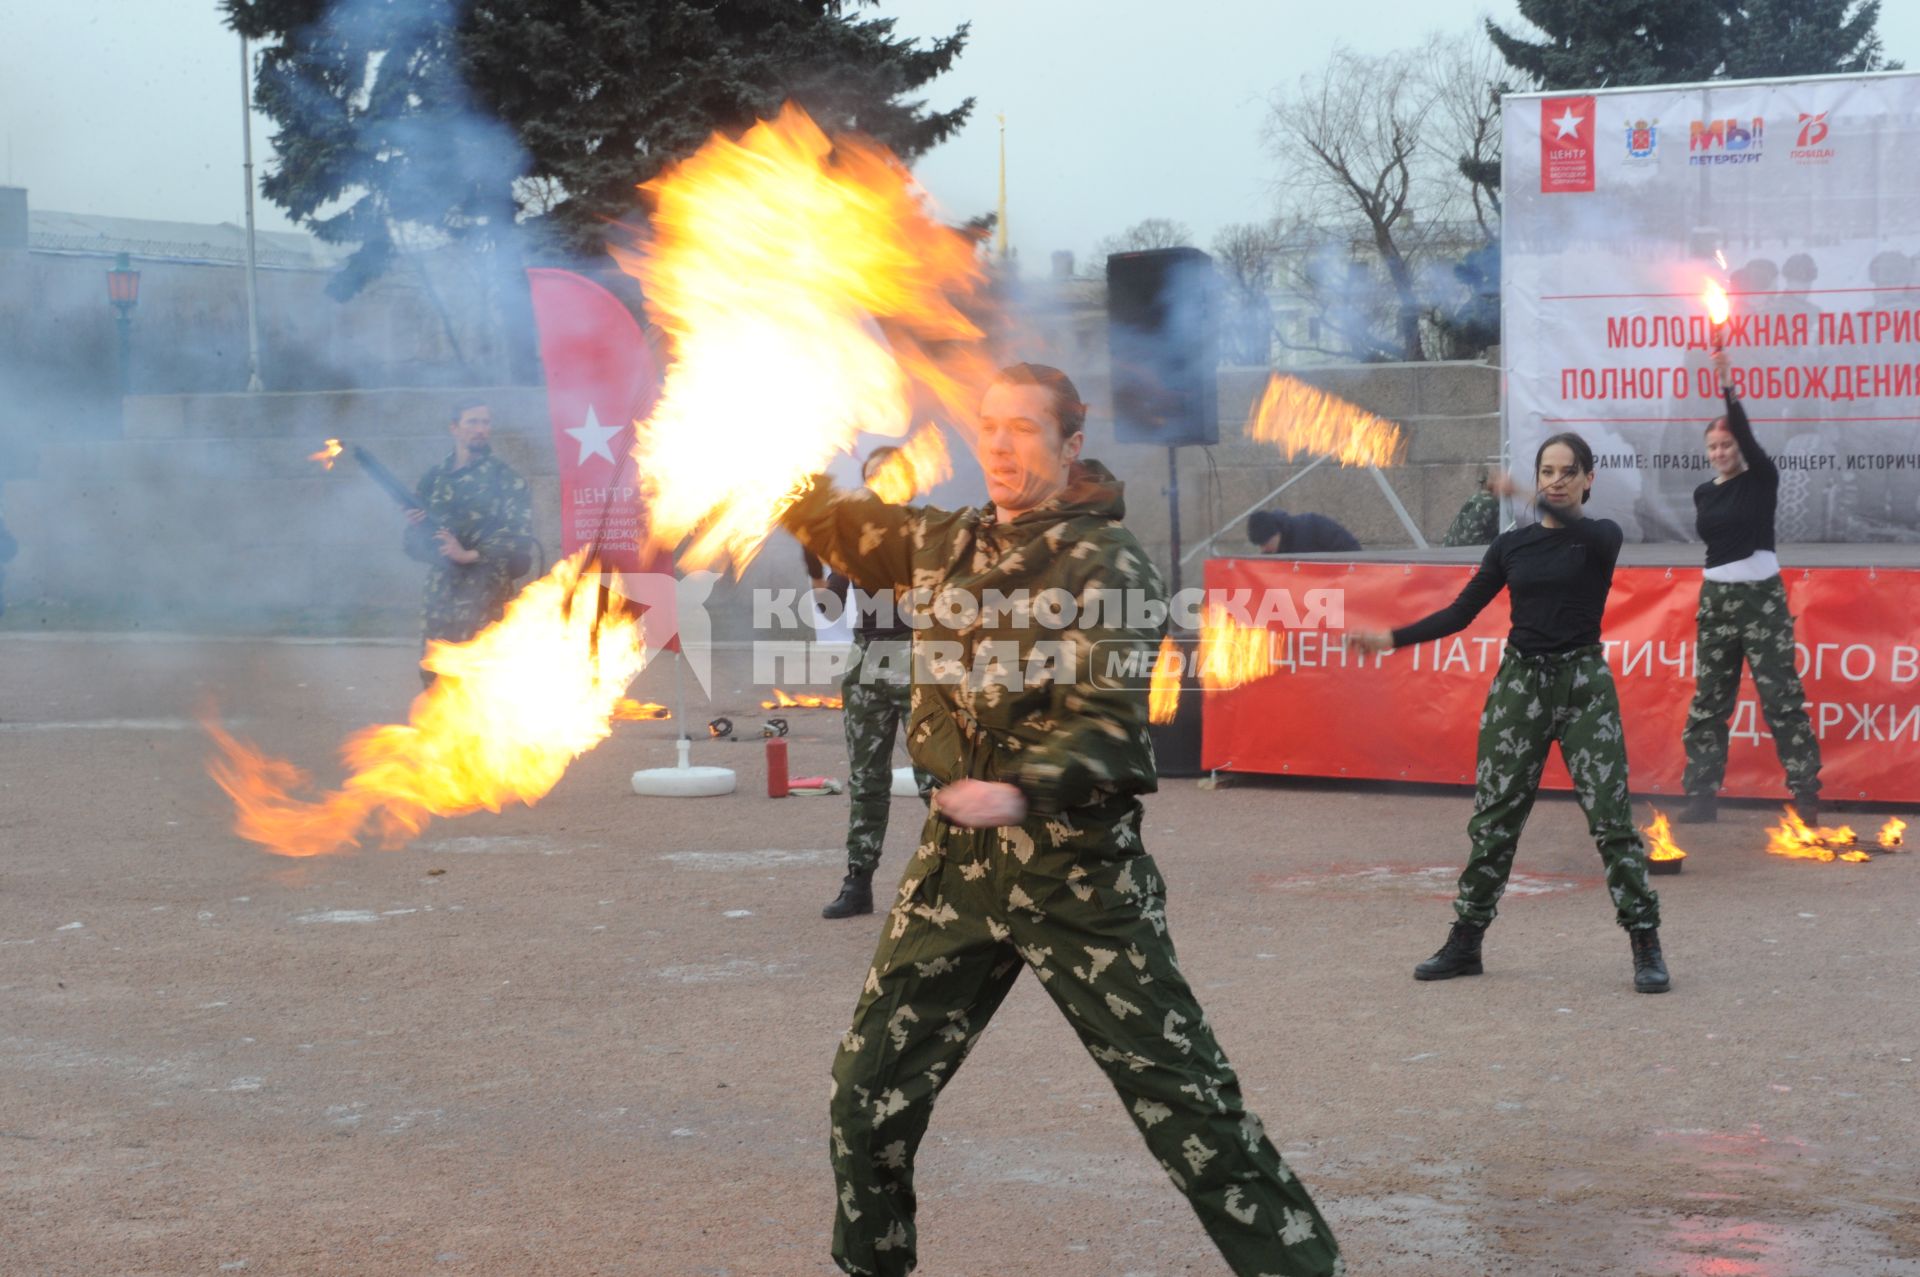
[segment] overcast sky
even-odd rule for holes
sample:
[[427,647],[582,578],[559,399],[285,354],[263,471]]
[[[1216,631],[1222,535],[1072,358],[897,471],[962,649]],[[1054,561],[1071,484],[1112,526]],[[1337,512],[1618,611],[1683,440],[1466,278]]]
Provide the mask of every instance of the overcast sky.
[[[879,12],[898,15],[902,32],[926,36],[971,21],[971,41],[952,72],[928,88],[933,105],[945,107],[969,95],[979,100],[970,126],[919,162],[920,178],[947,212],[957,217],[990,210],[996,201],[998,113],[1006,113],[1012,239],[1029,273],[1042,272],[1055,248],[1086,254],[1096,239],[1148,216],[1187,222],[1204,246],[1220,225],[1267,216],[1279,165],[1261,150],[1260,129],[1268,94],[1319,65],[1338,41],[1370,53],[1410,45],[1428,30],[1466,30],[1483,14],[1514,21],[1513,0],[1346,0],[1342,3],[1267,0],[885,0]],[[242,220],[238,39],[221,23],[213,0],[7,0],[0,49],[0,174],[29,190],[35,208],[205,222]],[[1920,65],[1920,2],[1897,0],[1883,6],[1879,27],[1891,55]],[[289,228],[279,211],[262,202],[257,215],[264,228]],[[269,161],[268,127],[255,121],[256,162]]]

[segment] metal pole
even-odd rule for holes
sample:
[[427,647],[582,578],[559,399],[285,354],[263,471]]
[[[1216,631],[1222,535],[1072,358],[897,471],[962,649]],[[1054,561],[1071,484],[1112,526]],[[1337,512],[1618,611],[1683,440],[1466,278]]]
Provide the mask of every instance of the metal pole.
[[998,115],[999,133],[999,186],[996,229],[998,258],[1004,265],[1009,255],[1005,138],[1006,132],[1005,114]]
[[1177,596],[1181,588],[1181,530],[1178,485],[1178,451],[1176,446],[1168,446],[1169,468],[1169,484],[1168,488],[1171,540],[1171,553],[1170,595]]
[[253,163],[251,140],[251,62],[245,35],[240,38],[243,139],[243,168],[245,179],[245,276],[248,334],[248,393],[258,393],[264,389],[260,371],[260,349],[258,319]]
[[119,357],[120,391],[123,398],[131,393],[131,318],[129,310],[121,305],[117,310],[116,320],[119,340]]
[[1418,549],[1427,550],[1430,546],[1378,466],[1369,465],[1369,469],[1398,518]]

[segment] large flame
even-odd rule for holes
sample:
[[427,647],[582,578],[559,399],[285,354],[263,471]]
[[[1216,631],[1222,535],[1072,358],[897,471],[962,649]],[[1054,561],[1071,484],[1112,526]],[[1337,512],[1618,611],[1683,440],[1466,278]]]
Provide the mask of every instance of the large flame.
[[1769,829],[1768,853],[1789,857],[1829,862],[1836,859],[1859,862],[1871,859],[1870,854],[1855,847],[1855,831],[1850,827],[1808,826],[1792,805],[1784,807],[1781,823]]
[[1277,445],[1289,461],[1305,455],[1327,456],[1346,466],[1391,466],[1403,459],[1406,444],[1400,427],[1347,401],[1286,375],[1273,374],[1262,399],[1252,412],[1246,430],[1248,438]]
[[658,403],[634,443],[654,547],[670,549],[691,535],[681,566],[745,565],[804,483],[865,432],[899,438],[917,412],[936,407],[951,421],[968,426],[992,371],[979,328],[959,307],[985,280],[974,241],[931,217],[909,172],[884,148],[857,138],[830,139],[798,108],[789,107],[735,141],[719,137],[645,187],[652,198],[651,243],[620,261],[641,282],[653,320],[671,338],[672,358]]
[[1149,722],[1156,724],[1171,723],[1176,717],[1183,672],[1183,656],[1173,637],[1167,634],[1163,639],[1157,653],[1150,680],[1149,699]]
[[1902,818],[1890,817],[1879,832],[1877,842],[1880,847],[1890,851],[1903,847],[1903,832],[1907,823]]
[[395,847],[422,830],[431,819],[536,802],[553,788],[572,760],[604,740],[624,691],[645,662],[637,617],[618,610],[598,615],[591,583],[581,584],[585,552],[563,561],[524,589],[499,621],[465,644],[432,643],[423,663],[439,677],[412,705],[409,723],[371,726],[350,737],[342,750],[351,773],[341,788],[309,797],[307,776],[287,761],[267,757],[210,721],[206,724],[219,750],[208,770],[236,804],[235,832],[283,856],[313,856],[360,845],[369,828],[382,846]]
[[842,698],[806,693],[792,696],[776,686],[771,699],[763,700],[760,706],[764,709],[795,708],[813,708],[840,709],[844,708]]
[[1676,845],[1671,835],[1669,819],[1666,814],[1655,808],[1653,812],[1653,821],[1641,830],[1647,841],[1649,859],[1656,861],[1681,860],[1688,854]]
[[1712,325],[1716,328],[1727,324],[1730,314],[1730,303],[1724,288],[1715,280],[1710,279],[1705,282],[1702,298]]
[[335,460],[343,450],[343,446],[340,440],[336,438],[328,438],[322,448],[308,456],[308,460],[320,462],[325,470],[331,470]]
[[952,476],[952,465],[944,439],[938,427],[928,424],[917,429],[895,453],[885,459],[866,485],[881,501],[895,505],[902,505]]

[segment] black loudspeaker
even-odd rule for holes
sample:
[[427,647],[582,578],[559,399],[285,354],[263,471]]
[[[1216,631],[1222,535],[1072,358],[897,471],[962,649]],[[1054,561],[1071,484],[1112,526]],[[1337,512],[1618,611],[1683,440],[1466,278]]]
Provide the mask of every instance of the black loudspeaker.
[[1107,259],[1109,340],[1115,432],[1118,442],[1175,446],[1218,443],[1217,374],[1217,278],[1209,255],[1197,249],[1184,247],[1114,254]]

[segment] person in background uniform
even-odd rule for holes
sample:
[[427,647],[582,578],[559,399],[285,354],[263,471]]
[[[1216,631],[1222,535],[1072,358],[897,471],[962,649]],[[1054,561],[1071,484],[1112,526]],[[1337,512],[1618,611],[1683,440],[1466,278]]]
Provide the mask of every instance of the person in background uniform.
[[1716,476],[1695,489],[1696,527],[1707,548],[1697,615],[1696,691],[1683,733],[1686,761],[1683,784],[1689,799],[1677,819],[1691,824],[1717,820],[1717,796],[1728,763],[1729,720],[1736,703],[1743,659],[1749,668],[1797,809],[1804,821],[1818,822],[1821,756],[1795,665],[1795,629],[1776,555],[1775,520],[1781,472],[1755,439],[1744,408],[1730,386],[1727,354],[1717,349],[1712,356],[1728,411],[1708,427],[1705,446]]
[[1278,509],[1256,512],[1248,517],[1248,538],[1264,554],[1299,554],[1321,552],[1358,551],[1362,546],[1349,531],[1329,517],[1313,513],[1291,514]]
[[1490,470],[1482,474],[1479,487],[1458,512],[1440,542],[1443,547],[1489,545],[1498,536],[1502,500],[1512,496],[1518,488],[1510,476],[1499,470]]
[[[424,475],[416,489],[420,506],[407,515],[414,528],[404,542],[408,555],[431,566],[422,601],[423,647],[432,641],[465,642],[501,616],[519,578],[531,567],[532,517],[528,482],[490,452],[491,414],[485,402],[467,401],[457,405],[449,429],[454,445],[452,455]],[[422,669],[423,684],[432,685],[434,674]],[[420,529],[431,529],[431,539],[417,535]]]
[[1637,991],[1663,993],[1670,984],[1659,941],[1659,901],[1648,880],[1646,850],[1631,818],[1626,751],[1618,698],[1600,639],[1602,619],[1623,534],[1611,520],[1582,517],[1594,477],[1593,452],[1579,435],[1563,433],[1545,439],[1536,456],[1539,523],[1507,531],[1493,542],[1474,577],[1448,607],[1392,632],[1354,631],[1347,642],[1368,652],[1382,652],[1444,637],[1464,629],[1504,588],[1509,590],[1512,626],[1480,720],[1474,810],[1468,826],[1472,852],[1458,883],[1457,918],[1443,947],[1415,969],[1416,980],[1436,980],[1482,973],[1482,935],[1496,914],[1552,743],[1556,739],[1602,859],[1618,922],[1629,933]]
[[[1071,380],[1056,368],[1021,363],[1002,370],[983,400],[975,450],[988,484],[989,505],[958,511],[893,506],[818,479],[782,520],[803,545],[858,583],[927,592],[936,601],[914,638],[915,674],[908,742],[913,757],[938,783],[922,842],[903,877],[833,1069],[829,1146],[838,1190],[832,1256],[847,1274],[899,1277],[916,1267],[913,1162],[935,1102],[1025,967],[1032,970],[1117,1090],[1127,1112],[1239,1277],[1323,1277],[1343,1271],[1332,1233],[1253,1115],[1176,958],[1168,932],[1165,880],[1142,844],[1140,795],[1156,789],[1145,679],[1158,635],[1102,603],[1106,593],[1164,602],[1165,590],[1144,551],[1124,526],[1123,486],[1099,463],[1079,460],[1086,408]],[[1109,653],[1138,658],[1137,674],[1100,678]],[[1003,607],[995,600],[1042,599],[1042,592],[1068,609]]]
[[[911,699],[910,629],[896,611],[888,615],[884,600],[878,610],[862,607],[852,619],[854,654],[842,680],[843,721],[849,761],[850,810],[847,837],[848,871],[838,896],[821,910],[824,918],[837,919],[873,913],[872,878],[881,859],[891,806],[895,735],[905,727]],[[809,550],[805,554],[806,571],[815,591],[832,594],[846,607],[852,584],[845,575],[829,571]],[[862,479],[868,482],[898,449],[885,445],[872,451],[862,467]],[[931,797],[931,778],[917,766],[913,772],[923,800]]]

